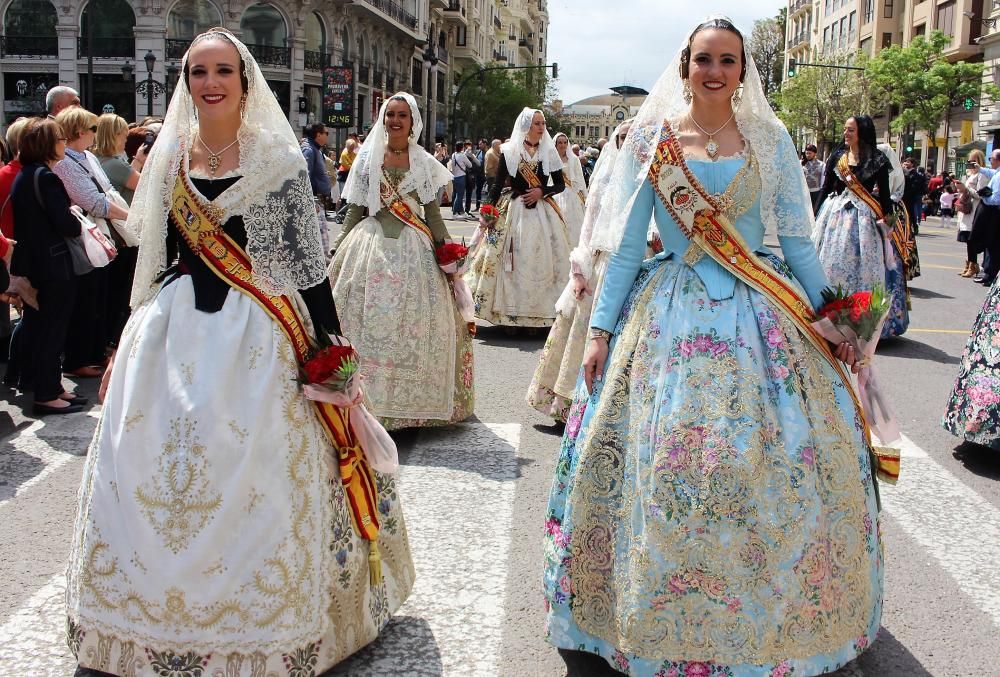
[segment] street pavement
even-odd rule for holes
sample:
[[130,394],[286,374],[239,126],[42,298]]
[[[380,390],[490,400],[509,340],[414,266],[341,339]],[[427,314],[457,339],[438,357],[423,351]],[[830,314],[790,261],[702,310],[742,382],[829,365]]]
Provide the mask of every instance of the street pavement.
[[[565,659],[544,641],[541,589],[541,532],[561,430],[523,402],[545,335],[510,334],[482,325],[476,340],[476,417],[456,427],[399,432],[401,494],[418,576],[414,592],[378,641],[336,668],[330,675],[612,675],[602,661],[569,654]],[[964,245],[955,242],[955,230],[941,227],[932,218],[918,236],[923,275],[912,283],[913,308],[909,333],[880,345],[876,364],[904,434],[902,476],[897,486],[883,489],[882,529],[887,557],[883,627],[878,640],[861,658],[836,674],[887,677],[1000,675],[1000,454],[962,445],[940,427],[940,420],[972,324],[987,290],[956,275],[964,265]],[[0,413],[0,676],[71,676],[74,665],[63,640],[64,571],[85,452],[101,410],[95,404],[84,414],[35,420],[20,413],[27,400],[7,390]],[[448,219],[453,237],[470,239],[476,223]],[[82,393],[95,395],[96,381],[79,382]]]

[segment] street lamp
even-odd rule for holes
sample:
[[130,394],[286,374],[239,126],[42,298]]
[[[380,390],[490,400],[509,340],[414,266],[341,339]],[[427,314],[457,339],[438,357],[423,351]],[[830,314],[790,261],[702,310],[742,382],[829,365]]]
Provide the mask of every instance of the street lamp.
[[425,89],[426,112],[424,129],[425,133],[424,145],[429,151],[431,148],[431,93],[431,77],[430,72],[437,64],[439,60],[432,42],[429,35],[422,56],[424,69],[427,73],[427,85]]
[[[145,63],[147,71],[147,78],[136,84],[135,91],[145,97],[147,101],[147,117],[153,117],[153,99],[161,94],[165,94],[167,90],[165,85],[153,79],[153,72],[155,67],[156,55],[149,49],[143,59]],[[127,61],[122,67],[123,78],[127,81],[133,76],[134,67]],[[172,69],[176,73],[176,67],[171,65],[167,69],[169,77]]]

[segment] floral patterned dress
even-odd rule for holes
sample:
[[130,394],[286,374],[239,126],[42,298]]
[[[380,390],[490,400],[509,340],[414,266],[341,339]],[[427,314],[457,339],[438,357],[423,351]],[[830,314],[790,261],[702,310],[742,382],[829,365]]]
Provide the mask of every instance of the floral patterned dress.
[[975,443],[1000,449],[1000,287],[994,283],[975,322],[962,359],[958,377],[950,395],[942,423],[945,429],[956,436]]
[[[591,325],[615,330],[604,378],[590,396],[581,378],[568,419],[549,504],[544,538],[544,579],[548,640],[560,648],[593,652],[621,671],[634,676],[674,677],[819,675],[851,661],[875,639],[881,614],[883,574],[875,495],[867,447],[857,422],[849,386],[770,301],[705,257],[692,267],[682,257],[687,243],[646,182],[635,201],[621,250],[612,256]],[[744,238],[779,275],[795,281],[789,268],[764,248],[759,201],[751,198],[734,221]],[[732,183],[742,160],[688,162],[708,192],[721,192]],[[650,212],[654,213],[666,251],[640,264]],[[812,265],[818,266],[806,236],[795,236]],[[807,220],[809,204],[798,205]],[[639,265],[638,278],[626,273]]]

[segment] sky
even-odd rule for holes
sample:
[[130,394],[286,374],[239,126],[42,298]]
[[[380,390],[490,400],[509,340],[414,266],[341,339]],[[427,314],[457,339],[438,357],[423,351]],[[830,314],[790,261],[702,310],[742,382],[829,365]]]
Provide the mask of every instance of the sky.
[[[745,35],[749,35],[754,20],[776,16],[780,8],[788,4],[783,0],[718,0],[702,5],[695,0],[547,0],[550,19],[548,61],[559,63],[558,95],[566,105],[590,96],[608,93],[610,87],[625,84],[650,89],[680,47],[688,32],[710,13],[727,15]],[[691,10],[691,6],[705,6],[704,12]]]

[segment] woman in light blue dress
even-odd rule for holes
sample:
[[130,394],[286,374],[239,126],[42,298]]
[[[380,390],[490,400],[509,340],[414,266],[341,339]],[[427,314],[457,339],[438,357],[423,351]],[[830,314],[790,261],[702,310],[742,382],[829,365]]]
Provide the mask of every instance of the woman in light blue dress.
[[[660,677],[819,675],[849,662],[874,641],[880,620],[883,577],[875,491],[866,440],[844,372],[802,334],[780,305],[730,272],[685,235],[675,217],[683,200],[662,191],[667,182],[655,160],[667,141],[679,143],[692,181],[711,193],[713,205],[735,226],[760,266],[818,307],[826,280],[809,239],[812,217],[809,195],[789,136],[770,110],[742,36],[728,20],[714,19],[699,25],[640,110],[614,171],[620,189],[601,213],[610,215],[591,242],[614,252],[591,321],[591,336],[559,459],[546,520],[544,581],[548,640],[559,648],[597,654],[622,673]],[[643,262],[647,228],[653,216],[665,251]],[[784,261],[762,245],[766,227],[777,232]],[[835,355],[851,366],[854,354],[839,345]]]

